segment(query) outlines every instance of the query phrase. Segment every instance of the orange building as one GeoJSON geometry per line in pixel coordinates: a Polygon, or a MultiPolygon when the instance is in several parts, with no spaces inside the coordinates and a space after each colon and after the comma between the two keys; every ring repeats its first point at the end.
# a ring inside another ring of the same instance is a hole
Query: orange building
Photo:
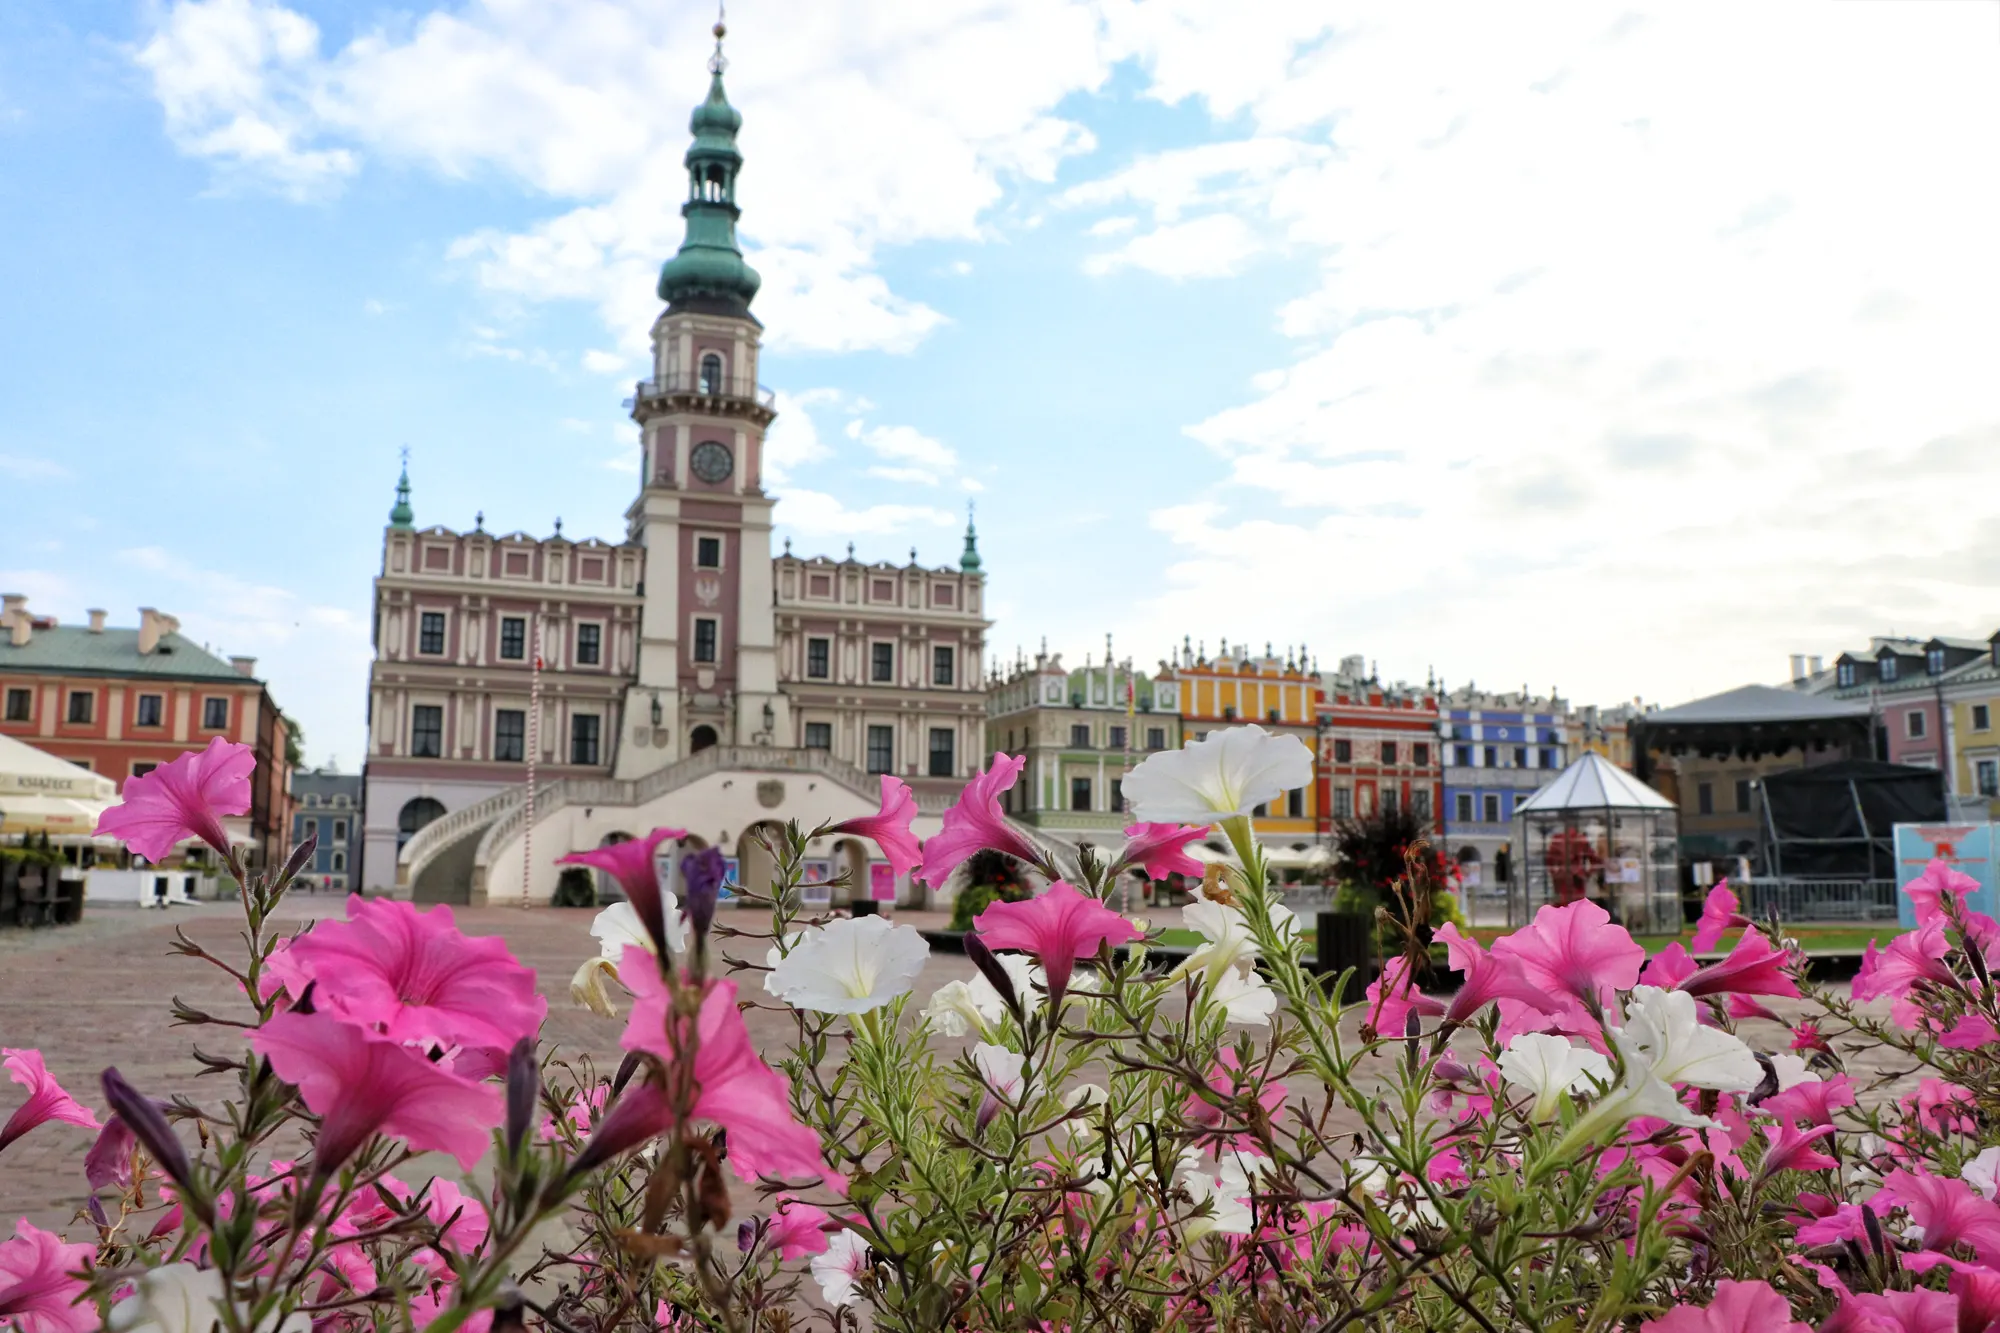
{"type": "MultiPolygon", "coordinates": [[[[1183,745],[1222,727],[1253,722],[1272,732],[1293,735],[1316,754],[1320,685],[1302,646],[1279,658],[1268,643],[1262,656],[1252,654],[1246,645],[1227,646],[1214,658],[1186,643],[1176,662],[1164,664],[1156,680],[1177,682],[1183,745]]],[[[1315,853],[1321,822],[1313,783],[1287,792],[1281,801],[1257,809],[1252,825],[1267,849],[1293,854],[1274,856],[1274,865],[1305,869],[1315,853]]]]}

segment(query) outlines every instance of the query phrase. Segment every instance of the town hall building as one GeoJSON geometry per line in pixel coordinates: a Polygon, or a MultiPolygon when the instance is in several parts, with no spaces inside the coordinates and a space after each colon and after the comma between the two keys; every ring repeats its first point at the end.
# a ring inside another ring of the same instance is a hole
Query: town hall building
{"type": "MultiPolygon", "coordinates": [[[[436,902],[549,901],[557,879],[556,857],[668,826],[689,829],[691,846],[721,846],[744,884],[761,888],[769,871],[757,834],[794,817],[806,826],[874,811],[883,773],[907,780],[919,802],[918,836],[927,836],[982,759],[986,582],[970,521],[959,560],[948,566],[879,563],[772,552],[774,496],[765,490],[762,453],[775,402],[757,378],[762,325],[750,310],[760,282],[736,243],[739,115],[724,95],[719,25],[708,97],[692,114],[684,243],[660,273],[651,372],[628,403],[642,443],[641,482],[620,541],[449,529],[417,526],[407,469],[399,483],[376,582],[362,886],[436,902]]],[[[815,876],[847,874],[855,896],[909,900],[922,890],[895,881],[871,844],[853,840],[810,850],[815,876]]]]}

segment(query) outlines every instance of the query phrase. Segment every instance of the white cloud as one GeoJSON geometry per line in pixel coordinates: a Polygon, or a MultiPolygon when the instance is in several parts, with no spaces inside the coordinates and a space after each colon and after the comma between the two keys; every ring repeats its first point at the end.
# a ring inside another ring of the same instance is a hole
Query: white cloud
{"type": "Polygon", "coordinates": [[[601,374],[616,374],[624,370],[628,364],[627,359],[618,353],[596,349],[586,349],[582,355],[581,362],[586,371],[601,374]]]}
{"type": "Polygon", "coordinates": [[[1098,277],[1126,267],[1140,268],[1169,278],[1220,277],[1237,273],[1260,246],[1257,238],[1247,223],[1233,214],[1217,213],[1162,227],[1135,237],[1118,250],[1086,258],[1084,271],[1098,277]]]}
{"type": "Polygon", "coordinates": [[[869,427],[858,436],[864,445],[881,458],[919,468],[934,481],[957,466],[957,455],[950,447],[910,426],[895,425],[869,427]]]}
{"type": "Polygon", "coordinates": [[[773,520],[779,526],[806,537],[901,534],[915,527],[950,527],[956,520],[950,512],[930,506],[879,504],[857,509],[824,492],[790,488],[779,497],[773,520]]]}
{"type": "Polygon", "coordinates": [[[72,474],[69,469],[50,459],[35,456],[0,454],[0,474],[22,481],[47,481],[68,479],[72,474]]]}
{"type": "Polygon", "coordinates": [[[797,394],[779,392],[776,396],[777,415],[766,434],[763,446],[763,473],[768,482],[781,485],[790,480],[801,467],[830,457],[833,451],[820,437],[811,412],[812,407],[839,402],[838,390],[816,389],[797,394]]]}
{"type": "Polygon", "coordinates": [[[1120,215],[1101,219],[1087,228],[1087,234],[1093,237],[1104,237],[1129,233],[1138,225],[1138,218],[1128,215],[1120,215]]]}

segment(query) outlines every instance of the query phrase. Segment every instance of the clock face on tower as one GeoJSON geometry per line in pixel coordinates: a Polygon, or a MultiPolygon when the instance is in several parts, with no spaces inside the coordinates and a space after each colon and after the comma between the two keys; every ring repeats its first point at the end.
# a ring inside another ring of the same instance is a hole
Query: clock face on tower
{"type": "Polygon", "coordinates": [[[733,472],[733,454],[729,446],[718,441],[706,441],[696,445],[690,456],[690,467],[695,477],[706,483],[715,484],[727,480],[733,472]]]}

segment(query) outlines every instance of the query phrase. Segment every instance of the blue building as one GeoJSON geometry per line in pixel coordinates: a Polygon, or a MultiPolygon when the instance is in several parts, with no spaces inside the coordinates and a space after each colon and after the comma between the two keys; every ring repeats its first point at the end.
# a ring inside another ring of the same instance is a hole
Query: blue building
{"type": "Polygon", "coordinates": [[[319,839],[312,860],[301,873],[299,887],[344,893],[362,883],[360,871],[363,777],[324,769],[294,772],[292,788],[293,805],[291,846],[298,847],[309,835],[319,839]]]}
{"type": "Polygon", "coordinates": [[[1504,920],[1506,882],[1513,869],[1512,826],[1516,806],[1554,779],[1573,757],[1572,721],[1568,705],[1557,696],[1533,697],[1525,693],[1494,694],[1467,688],[1447,694],[1441,722],[1444,752],[1444,815],[1446,850],[1464,874],[1462,898],[1474,921],[1504,920]]]}

